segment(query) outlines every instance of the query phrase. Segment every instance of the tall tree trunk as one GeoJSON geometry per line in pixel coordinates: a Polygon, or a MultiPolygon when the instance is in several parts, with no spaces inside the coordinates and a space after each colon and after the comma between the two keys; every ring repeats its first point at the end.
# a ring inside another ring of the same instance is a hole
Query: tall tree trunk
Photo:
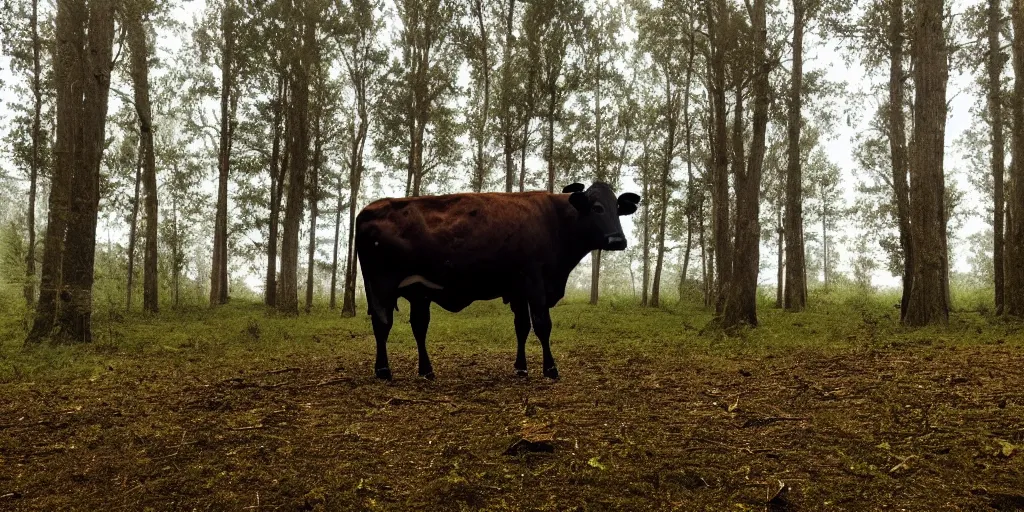
{"type": "Polygon", "coordinates": [[[309,163],[308,146],[308,127],[310,62],[313,57],[315,40],[314,27],[310,20],[296,27],[302,35],[302,48],[299,56],[294,59],[291,67],[292,93],[288,123],[290,163],[287,188],[288,194],[282,233],[280,289],[276,309],[287,314],[298,314],[297,278],[299,247],[299,234],[303,211],[305,174],[309,163]]]}
{"type": "Polygon", "coordinates": [[[549,90],[548,108],[546,120],[548,125],[547,136],[547,145],[546,149],[547,157],[547,191],[554,194],[555,188],[555,181],[556,177],[555,173],[554,154],[554,130],[556,110],[557,90],[549,90]]]}
{"type": "Polygon", "coordinates": [[[318,208],[319,196],[319,177],[322,158],[323,142],[321,136],[321,119],[322,115],[319,104],[314,115],[313,131],[314,145],[313,159],[309,181],[310,233],[308,252],[307,278],[304,309],[307,314],[311,313],[314,291],[316,240],[316,223],[319,212],[318,208]]]}
{"type": "Polygon", "coordinates": [[[30,21],[32,37],[32,74],[31,85],[33,100],[33,114],[31,130],[32,148],[30,167],[30,181],[27,214],[28,247],[25,260],[26,272],[23,293],[27,305],[31,306],[35,298],[35,285],[36,263],[35,251],[36,247],[36,222],[35,218],[37,187],[39,172],[42,166],[40,153],[43,142],[41,136],[42,96],[41,78],[42,74],[41,63],[41,39],[39,35],[38,18],[38,0],[32,0],[32,11],[30,21]]]}
{"type": "Polygon", "coordinates": [[[348,230],[345,291],[342,312],[344,316],[355,317],[355,294],[357,271],[357,261],[354,243],[354,236],[357,200],[359,194],[363,162],[363,153],[368,127],[368,120],[367,107],[364,93],[359,100],[359,122],[356,135],[353,140],[353,148],[350,169],[349,221],[348,230]]]}
{"type": "MultiPolygon", "coordinates": [[[[641,306],[648,306],[649,302],[651,245],[651,230],[650,199],[642,201],[642,235],[642,279],[641,306]]],[[[650,198],[650,177],[648,141],[645,139],[641,159],[641,184],[644,198],[650,198]]]]}
{"type": "Polygon", "coordinates": [[[72,199],[62,270],[65,290],[69,296],[59,320],[60,333],[66,341],[85,343],[91,342],[92,287],[94,282],[94,267],[100,184],[99,173],[103,150],[110,81],[114,27],[114,2],[110,0],[93,0],[89,6],[88,47],[85,60],[84,91],[81,137],[82,145],[79,163],[76,167],[74,183],[75,194],[72,199]]]}
{"type": "Polygon", "coordinates": [[[824,197],[825,190],[821,190],[822,198],[821,214],[822,230],[823,265],[823,282],[824,290],[828,291],[830,286],[829,277],[829,249],[827,229],[827,206],[824,197]]]}
{"type": "Polygon", "coordinates": [[[728,156],[727,130],[726,128],[724,35],[720,32],[725,24],[726,8],[724,0],[716,0],[713,4],[716,13],[712,14],[712,1],[705,4],[708,11],[708,26],[711,49],[710,78],[713,126],[711,151],[713,156],[712,175],[712,201],[715,260],[717,272],[715,300],[716,314],[722,314],[724,310],[726,295],[731,279],[732,259],[729,223],[728,156]]]}
{"type": "Polygon", "coordinates": [[[705,217],[703,205],[704,197],[704,191],[702,186],[701,195],[701,199],[698,205],[699,216],[698,217],[698,242],[701,248],[701,281],[703,300],[705,307],[709,306],[710,288],[708,252],[705,237],[705,217]]]}
{"type": "Polygon", "coordinates": [[[1002,11],[999,0],[989,0],[988,15],[988,105],[992,138],[992,172],[994,188],[993,195],[994,210],[993,223],[993,237],[994,295],[996,313],[1001,314],[1004,307],[1004,228],[1005,206],[1004,176],[1005,158],[1005,141],[1003,131],[1002,94],[1001,76],[1003,68],[1002,51],[1000,38],[1002,11]]]}
{"type": "Polygon", "coordinates": [[[173,299],[174,307],[178,308],[180,304],[180,247],[179,228],[177,216],[178,207],[176,194],[172,194],[172,221],[173,239],[171,244],[172,256],[172,277],[173,299]]]}
{"type": "Polygon", "coordinates": [[[134,99],[140,127],[140,147],[145,193],[146,242],[144,254],[144,282],[143,287],[144,311],[155,314],[159,309],[158,286],[158,239],[158,206],[155,159],[152,128],[152,111],[150,103],[149,68],[149,46],[143,22],[144,13],[139,10],[141,6],[136,3],[126,17],[125,25],[131,56],[131,75],[134,86],[134,99]]]}
{"type": "Polygon", "coordinates": [[[228,265],[227,242],[227,192],[230,163],[230,128],[231,116],[230,105],[233,82],[234,49],[235,39],[233,22],[234,12],[232,0],[226,0],[221,15],[223,43],[221,61],[220,138],[219,144],[218,185],[213,254],[212,260],[210,301],[211,305],[225,304],[228,300],[228,286],[227,269],[228,265]]]}
{"type": "Polygon", "coordinates": [[[514,163],[514,149],[515,128],[512,115],[511,98],[513,84],[512,73],[512,46],[514,42],[513,24],[516,0],[509,0],[507,11],[503,12],[504,16],[505,29],[501,77],[500,117],[503,140],[503,147],[505,166],[505,193],[511,193],[516,179],[514,163]]]}
{"type": "Polygon", "coordinates": [[[482,108],[476,129],[476,149],[474,178],[472,183],[474,192],[481,192],[486,184],[489,170],[489,166],[485,152],[485,147],[488,141],[487,131],[490,108],[490,59],[489,36],[485,25],[483,12],[484,8],[483,0],[472,0],[472,12],[476,19],[482,46],[481,50],[482,67],[481,65],[483,91],[482,108]]]}
{"type": "Polygon", "coordinates": [[[340,235],[341,215],[343,208],[343,183],[339,174],[336,187],[337,199],[337,204],[335,220],[335,228],[333,249],[331,271],[330,296],[329,305],[329,309],[333,311],[336,307],[336,294],[338,267],[338,262],[340,235]]]}
{"type": "Polygon", "coordinates": [[[526,157],[528,150],[530,138],[529,136],[530,116],[526,116],[523,122],[522,143],[519,149],[520,153],[519,178],[518,188],[519,192],[525,192],[526,166],[526,157]]]}
{"type": "Polygon", "coordinates": [[[903,288],[901,300],[901,321],[905,318],[911,290],[913,286],[914,246],[911,232],[909,183],[904,104],[904,69],[903,64],[905,40],[904,5],[902,0],[889,0],[889,18],[888,39],[890,60],[888,129],[893,181],[901,248],[904,262],[902,281],[903,288]]]}
{"type": "Polygon", "coordinates": [[[57,2],[55,26],[54,82],[56,86],[56,135],[53,172],[48,203],[48,216],[44,238],[43,256],[40,275],[40,294],[31,331],[25,343],[38,343],[50,335],[58,312],[58,294],[63,299],[61,274],[64,251],[64,240],[69,220],[72,184],[81,149],[80,138],[82,134],[81,113],[84,84],[81,78],[84,74],[84,30],[87,14],[84,0],[57,2]]]}
{"type": "Polygon", "coordinates": [[[911,228],[916,252],[914,260],[914,280],[904,322],[909,325],[947,324],[949,311],[948,294],[946,212],[944,206],[944,135],[947,112],[946,93],[948,70],[946,45],[942,22],[944,0],[917,0],[915,8],[915,30],[912,49],[914,62],[913,76],[915,85],[914,124],[910,169],[911,228]]]}
{"type": "MultiPolygon", "coordinates": [[[[602,71],[600,49],[596,57],[598,60],[596,76],[594,108],[595,128],[595,175],[596,181],[603,182],[608,181],[602,160],[601,132],[602,126],[601,105],[601,75],[602,71]]],[[[592,271],[590,293],[590,304],[595,305],[599,302],[600,282],[601,258],[601,250],[592,251],[592,271]]]]}
{"type": "Polygon", "coordinates": [[[287,159],[282,157],[281,146],[284,129],[281,125],[286,103],[287,85],[283,71],[277,76],[277,95],[274,103],[273,126],[273,137],[270,167],[270,176],[271,180],[269,210],[269,220],[267,254],[267,268],[264,297],[265,304],[270,307],[275,307],[277,300],[277,268],[280,214],[287,169],[287,159]]]}
{"type": "Polygon", "coordinates": [[[143,156],[141,145],[141,139],[137,157],[134,193],[132,201],[132,212],[129,230],[129,239],[127,253],[126,306],[126,311],[130,311],[133,300],[136,249],[137,239],[138,215],[140,207],[140,192],[142,180],[143,156]]]}
{"type": "Polygon", "coordinates": [[[672,89],[669,68],[664,67],[666,102],[665,107],[667,132],[663,154],[663,159],[659,184],[661,194],[659,208],[658,245],[652,287],[650,303],[652,307],[660,307],[660,285],[664,260],[666,227],[668,222],[669,181],[672,161],[674,156],[676,143],[675,139],[678,117],[678,96],[679,92],[672,89]]]}
{"type": "MultiPolygon", "coordinates": [[[[1010,184],[1010,198],[1006,234],[1004,308],[1004,314],[1016,317],[1024,317],[1024,129],[1020,129],[1024,124],[1024,80],[1017,79],[1014,83],[1012,98],[1012,160],[1010,184]]],[[[1016,77],[1024,77],[1024,6],[1018,1],[1010,8],[1013,26],[1012,55],[1014,72],[1016,77]]]]}
{"type": "Polygon", "coordinates": [[[692,30],[689,35],[688,57],[685,80],[683,104],[683,122],[685,129],[685,147],[687,167],[687,189],[686,226],[687,230],[685,251],[681,274],[679,290],[679,301],[683,299],[683,289],[688,273],[691,256],[694,207],[694,178],[692,166],[692,129],[690,121],[690,100],[692,81],[693,64],[695,56],[695,40],[692,30]]]}
{"type": "Polygon", "coordinates": [[[807,293],[805,251],[802,234],[803,229],[802,202],[802,170],[800,140],[802,120],[803,42],[806,7],[803,0],[794,0],[793,5],[794,13],[793,56],[788,118],[788,153],[785,220],[786,260],[785,309],[792,311],[801,311],[806,307],[807,293]]]}
{"type": "Polygon", "coordinates": [[[781,201],[777,208],[777,226],[776,230],[777,238],[777,275],[776,298],[775,307],[779,309],[784,308],[784,287],[785,269],[784,254],[785,232],[783,225],[783,204],[781,201]]]}

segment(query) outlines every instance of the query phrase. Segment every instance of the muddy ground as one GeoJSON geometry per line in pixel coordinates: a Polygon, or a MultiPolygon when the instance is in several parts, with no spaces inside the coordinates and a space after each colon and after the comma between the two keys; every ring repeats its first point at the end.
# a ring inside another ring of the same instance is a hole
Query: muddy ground
{"type": "MultiPolygon", "coordinates": [[[[677,352],[625,358],[591,349],[561,351],[561,381],[512,376],[512,351],[444,352],[434,354],[437,381],[416,379],[413,350],[392,355],[397,380],[386,385],[371,378],[368,349],[358,358],[306,355],[203,374],[141,361],[80,382],[11,384],[0,387],[0,510],[946,510],[1023,510],[1024,498],[1024,354],[1018,347],[986,345],[804,353],[742,359],[677,352]]],[[[531,351],[534,374],[540,358],[531,351]]]]}

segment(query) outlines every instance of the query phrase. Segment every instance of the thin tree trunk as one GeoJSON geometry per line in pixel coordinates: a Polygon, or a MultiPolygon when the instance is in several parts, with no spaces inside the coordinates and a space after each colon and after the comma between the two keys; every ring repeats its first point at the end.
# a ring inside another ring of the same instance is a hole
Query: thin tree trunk
{"type": "Polygon", "coordinates": [[[135,264],[135,259],[137,238],[138,215],[140,207],[140,192],[142,180],[143,154],[140,141],[137,158],[134,194],[132,202],[132,212],[129,230],[129,241],[127,251],[126,311],[130,311],[132,306],[133,296],[135,264]]]}
{"type": "Polygon", "coordinates": [[[337,204],[335,222],[335,228],[333,250],[331,270],[330,296],[329,309],[333,311],[336,307],[336,294],[338,267],[338,262],[340,235],[341,217],[343,207],[343,183],[340,174],[337,180],[337,204]]]}
{"type": "Polygon", "coordinates": [[[1004,307],[1004,222],[1005,212],[1004,170],[1005,164],[1005,141],[1003,131],[1002,94],[1001,76],[1003,68],[1002,51],[1000,38],[1002,11],[999,0],[989,0],[988,9],[988,103],[990,122],[992,133],[992,171],[994,188],[993,195],[994,210],[993,223],[993,237],[994,295],[996,313],[1001,314],[1004,307]]]}
{"type": "Polygon", "coordinates": [[[74,180],[74,189],[62,268],[63,282],[68,298],[59,320],[60,332],[65,341],[84,343],[91,342],[92,289],[94,281],[94,267],[99,199],[100,167],[103,152],[111,69],[114,28],[114,2],[110,0],[93,0],[90,4],[88,30],[88,47],[85,60],[86,72],[83,76],[84,92],[81,136],[82,146],[74,180]]]}
{"type": "Polygon", "coordinates": [[[784,308],[784,286],[785,268],[784,255],[785,231],[783,227],[783,205],[781,201],[777,209],[777,227],[776,231],[777,237],[777,276],[776,299],[775,307],[779,309],[784,308]]]}
{"type": "MultiPolygon", "coordinates": [[[[645,199],[642,203],[642,279],[641,306],[649,306],[650,270],[651,236],[651,228],[650,201],[645,199]]],[[[650,198],[650,180],[649,157],[648,141],[645,139],[641,161],[641,174],[643,198],[650,198]]]]}
{"type": "Polygon", "coordinates": [[[691,257],[694,205],[694,179],[692,165],[692,129],[690,121],[690,100],[692,81],[693,64],[695,56],[695,40],[692,30],[689,37],[687,70],[686,71],[683,105],[683,121],[685,129],[685,147],[687,166],[687,175],[686,244],[681,276],[679,300],[681,301],[683,296],[683,289],[687,276],[691,257]]]}
{"type": "Polygon", "coordinates": [[[486,29],[483,12],[484,8],[483,0],[473,0],[472,7],[473,14],[475,15],[482,45],[481,51],[482,63],[483,98],[481,115],[477,125],[476,142],[475,170],[473,184],[473,190],[481,193],[486,183],[489,169],[485,149],[488,139],[487,133],[490,108],[490,69],[489,36],[486,29]]]}
{"type": "Polygon", "coordinates": [[[519,182],[518,187],[519,192],[525,192],[526,166],[526,156],[529,145],[529,133],[530,117],[526,117],[524,120],[524,124],[522,136],[522,144],[520,148],[519,182]]]}
{"type": "Polygon", "coordinates": [[[665,245],[665,237],[668,218],[669,181],[672,161],[674,156],[676,143],[675,139],[678,117],[678,91],[673,91],[671,82],[669,70],[666,66],[663,70],[665,81],[666,104],[665,105],[667,134],[665,142],[659,187],[661,194],[659,208],[658,245],[652,287],[650,303],[652,307],[660,307],[660,285],[664,261],[665,245]]]}
{"type": "Polygon", "coordinates": [[[701,248],[701,276],[702,296],[705,307],[709,305],[710,284],[709,271],[708,252],[705,237],[705,217],[703,205],[704,197],[704,191],[702,186],[701,195],[701,199],[698,205],[699,214],[698,219],[698,242],[701,248]]]}
{"type": "Polygon", "coordinates": [[[178,207],[176,194],[172,194],[172,220],[173,240],[171,244],[173,266],[172,267],[172,277],[173,299],[174,307],[178,308],[180,304],[180,247],[179,228],[177,216],[178,207]]]}
{"type": "Polygon", "coordinates": [[[142,175],[145,192],[146,243],[144,253],[144,281],[143,285],[144,299],[144,311],[155,314],[159,310],[157,261],[158,255],[158,206],[155,159],[152,128],[152,111],[150,103],[149,68],[149,46],[143,22],[144,13],[138,10],[141,6],[135,5],[126,17],[125,25],[130,52],[131,75],[134,86],[134,99],[140,127],[140,157],[143,171],[142,175]]]}
{"type": "MultiPolygon", "coordinates": [[[[1024,317],[1024,130],[1020,129],[1024,124],[1024,80],[1017,79],[1014,84],[1012,95],[1012,140],[1012,155],[1010,197],[1006,230],[1005,265],[1004,314],[1016,317],[1024,317]]],[[[1024,78],[1024,6],[1017,0],[1010,9],[1013,26],[1012,55],[1015,76],[1024,78]]]]}
{"type": "Polygon", "coordinates": [[[948,324],[949,305],[948,296],[946,212],[944,206],[944,135],[947,112],[946,95],[948,72],[946,45],[942,21],[944,2],[940,0],[917,0],[915,8],[915,30],[913,45],[915,95],[914,110],[914,131],[910,169],[910,196],[912,219],[911,226],[915,249],[919,249],[914,260],[914,280],[904,322],[909,325],[948,324]]]}
{"type": "Polygon", "coordinates": [[[84,0],[57,2],[55,26],[54,82],[56,87],[56,134],[53,173],[48,201],[48,216],[44,238],[43,256],[40,275],[40,294],[31,331],[27,337],[26,343],[38,343],[50,335],[58,312],[58,294],[63,301],[61,270],[64,252],[64,240],[69,220],[72,184],[81,146],[78,141],[82,134],[81,113],[84,84],[81,78],[84,73],[84,27],[87,16],[84,0]]]}
{"type": "Polygon", "coordinates": [[[41,41],[38,28],[38,0],[32,0],[32,11],[30,21],[32,36],[32,77],[31,84],[33,99],[33,114],[31,130],[32,148],[32,153],[30,165],[30,181],[27,214],[28,247],[25,260],[26,272],[23,293],[27,305],[31,306],[35,298],[35,287],[36,259],[35,255],[36,243],[36,223],[35,216],[38,176],[41,166],[40,155],[42,143],[41,136],[42,95],[41,78],[42,74],[41,65],[41,41]]]}
{"type": "Polygon", "coordinates": [[[310,227],[310,234],[308,250],[307,278],[304,309],[307,314],[311,313],[314,291],[316,240],[316,223],[319,212],[318,208],[319,196],[319,176],[322,159],[321,116],[320,106],[318,104],[313,125],[314,150],[309,183],[310,227]]]}
{"type": "Polygon", "coordinates": [[[505,30],[501,77],[500,117],[503,140],[503,149],[505,165],[505,193],[511,193],[516,179],[514,163],[515,148],[513,143],[515,135],[515,127],[513,121],[511,105],[512,83],[512,65],[513,25],[516,0],[508,0],[508,11],[504,12],[505,30]]]}
{"type": "Polygon", "coordinates": [[[827,229],[827,211],[826,204],[824,200],[824,190],[822,190],[822,205],[821,210],[822,232],[823,264],[823,281],[824,289],[827,293],[829,289],[829,252],[827,229]]]}
{"type": "Polygon", "coordinates": [[[287,86],[283,72],[278,74],[277,83],[277,96],[274,104],[273,127],[273,137],[270,170],[271,185],[270,190],[269,219],[267,254],[267,268],[264,297],[265,304],[270,307],[275,307],[277,300],[277,268],[280,214],[284,188],[285,176],[288,167],[287,160],[281,153],[281,146],[284,129],[281,124],[286,102],[287,86]]]}
{"type": "Polygon", "coordinates": [[[905,27],[903,9],[903,0],[889,0],[889,27],[888,40],[890,55],[889,100],[888,127],[894,191],[900,240],[904,263],[902,282],[903,288],[901,300],[901,320],[905,319],[914,277],[913,271],[915,253],[911,231],[911,222],[905,118],[904,107],[904,70],[903,65],[905,40],[904,31],[905,27]]]}
{"type": "Polygon", "coordinates": [[[554,126],[556,106],[556,99],[557,91],[553,90],[549,90],[549,102],[547,116],[547,122],[548,126],[547,135],[547,179],[547,191],[554,194],[555,184],[554,145],[554,126]]]}
{"type": "Polygon", "coordinates": [[[213,255],[212,259],[210,305],[226,304],[228,300],[228,291],[227,266],[228,261],[227,246],[227,192],[230,163],[230,111],[231,91],[233,79],[234,49],[233,5],[232,0],[226,0],[221,15],[223,43],[221,61],[221,78],[219,164],[217,203],[215,218],[215,226],[213,255]]]}
{"type": "Polygon", "coordinates": [[[802,170],[800,140],[802,120],[803,42],[806,7],[803,0],[794,0],[794,31],[792,48],[793,54],[788,119],[788,153],[785,220],[786,258],[785,308],[790,311],[801,311],[806,308],[807,292],[805,250],[801,234],[803,229],[802,202],[802,170]]]}

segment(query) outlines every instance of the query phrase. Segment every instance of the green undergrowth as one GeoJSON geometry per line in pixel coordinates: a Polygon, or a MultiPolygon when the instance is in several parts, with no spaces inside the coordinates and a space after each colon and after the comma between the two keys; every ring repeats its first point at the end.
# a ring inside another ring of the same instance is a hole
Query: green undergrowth
{"type": "MultiPolygon", "coordinates": [[[[223,307],[166,310],[157,315],[100,311],[94,317],[94,342],[86,346],[23,346],[29,316],[24,307],[12,305],[0,317],[0,383],[95,379],[116,369],[136,373],[177,371],[184,375],[202,374],[210,378],[227,377],[245,369],[268,369],[290,365],[305,359],[329,359],[371,372],[374,344],[370,322],[362,305],[356,318],[342,318],[339,313],[325,308],[295,317],[275,314],[259,304],[236,301],[223,307]]],[[[972,344],[1022,344],[1021,325],[993,317],[989,312],[955,310],[949,326],[912,329],[899,326],[898,295],[873,295],[839,292],[812,295],[809,310],[793,314],[773,308],[773,300],[759,305],[759,327],[724,332],[712,326],[712,313],[698,304],[675,303],[656,308],[640,308],[632,297],[602,297],[600,305],[590,306],[584,297],[570,297],[552,310],[554,328],[552,339],[555,355],[596,351],[619,357],[672,355],[717,359],[760,357],[797,357],[808,352],[875,350],[972,344]]],[[[484,352],[507,353],[511,363],[515,348],[512,313],[501,301],[477,302],[457,315],[433,306],[428,348],[435,360],[450,351],[463,354],[484,352]]],[[[389,344],[391,353],[415,354],[415,343],[408,325],[408,306],[401,300],[389,344]]],[[[529,346],[531,358],[539,354],[538,343],[532,335],[529,346]]]]}

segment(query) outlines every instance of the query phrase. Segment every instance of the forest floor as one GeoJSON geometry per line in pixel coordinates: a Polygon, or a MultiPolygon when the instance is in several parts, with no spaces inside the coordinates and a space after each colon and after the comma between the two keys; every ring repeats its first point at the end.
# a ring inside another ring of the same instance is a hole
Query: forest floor
{"type": "Polygon", "coordinates": [[[514,342],[511,314],[498,303],[478,304],[455,316],[436,310],[428,342],[438,380],[416,378],[416,350],[407,324],[395,327],[391,347],[393,383],[372,378],[373,342],[367,316],[344,320],[326,311],[296,319],[267,315],[259,306],[235,304],[212,311],[170,312],[155,318],[108,316],[96,319],[97,340],[91,346],[21,348],[21,321],[0,323],[0,510],[1024,510],[1024,334],[1015,326],[973,313],[958,313],[948,329],[903,330],[890,306],[861,301],[827,304],[801,315],[763,309],[761,328],[728,335],[700,330],[710,317],[701,310],[644,310],[613,301],[597,308],[573,302],[554,308],[553,349],[563,377],[557,382],[539,377],[539,348],[531,336],[529,379],[513,377],[514,342]]]}

